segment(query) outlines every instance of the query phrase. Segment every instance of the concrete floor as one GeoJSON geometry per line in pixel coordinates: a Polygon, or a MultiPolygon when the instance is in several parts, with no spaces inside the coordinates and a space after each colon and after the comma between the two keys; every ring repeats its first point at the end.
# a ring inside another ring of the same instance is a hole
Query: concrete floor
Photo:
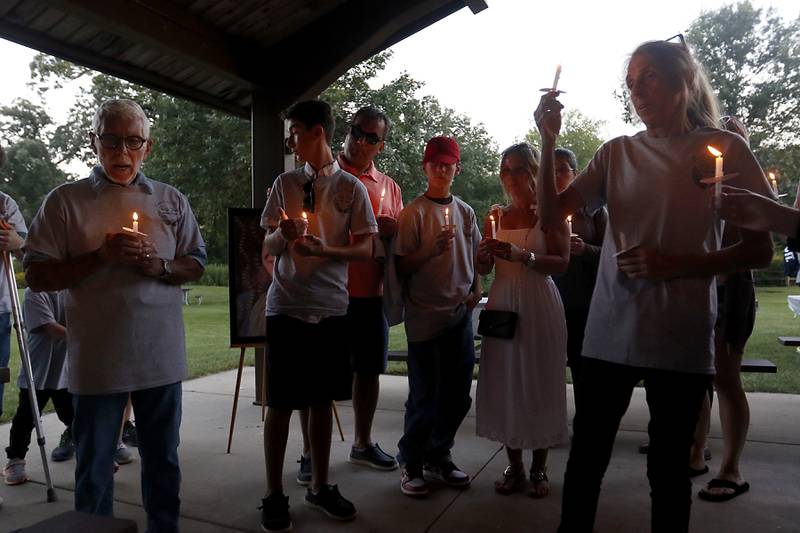
{"type": "MultiPolygon", "coordinates": [[[[551,451],[550,469],[552,495],[536,502],[522,494],[505,497],[495,494],[492,484],[506,465],[501,445],[475,437],[474,410],[461,427],[454,451],[455,462],[475,477],[470,489],[459,492],[436,484],[427,500],[413,500],[399,493],[399,472],[379,472],[346,463],[350,442],[341,442],[335,434],[332,451],[331,478],[359,510],[359,517],[351,523],[334,523],[319,512],[302,506],[304,489],[293,481],[302,442],[297,423],[293,421],[285,466],[285,481],[295,532],[355,531],[368,532],[556,531],[567,447],[551,451]]],[[[236,372],[227,372],[184,383],[184,413],[180,454],[183,473],[182,498],[182,531],[192,533],[259,531],[259,502],[264,492],[263,426],[260,407],[253,406],[253,368],[245,370],[231,455],[225,452],[236,372]]],[[[749,394],[753,419],[741,468],[751,485],[750,492],[728,503],[714,504],[694,499],[692,532],[742,532],[751,533],[800,531],[800,395],[749,394]]],[[[637,446],[646,440],[647,413],[642,390],[637,390],[622,425],[604,484],[596,527],[598,532],[637,533],[649,531],[649,490],[645,474],[645,456],[637,454],[637,446]]],[[[13,488],[0,483],[0,496],[6,501],[0,512],[0,533],[19,528],[73,508],[73,461],[50,465],[59,500],[55,503],[45,503],[44,477],[37,448],[28,454],[29,483],[13,488]]],[[[404,377],[383,376],[381,397],[373,435],[386,450],[394,452],[401,434],[407,385],[404,377]]],[[[116,477],[115,515],[136,520],[142,532],[145,528],[139,482],[139,464],[138,460],[122,467],[116,477]]],[[[717,413],[712,422],[712,474],[719,463],[722,445],[717,413]]],[[[44,418],[48,452],[55,445],[62,428],[54,414],[44,418]]],[[[352,407],[347,403],[338,405],[346,439],[352,436],[352,407]]],[[[0,426],[0,442],[6,443],[9,426],[0,426]]],[[[696,490],[712,476],[707,474],[695,480],[696,490]]]]}

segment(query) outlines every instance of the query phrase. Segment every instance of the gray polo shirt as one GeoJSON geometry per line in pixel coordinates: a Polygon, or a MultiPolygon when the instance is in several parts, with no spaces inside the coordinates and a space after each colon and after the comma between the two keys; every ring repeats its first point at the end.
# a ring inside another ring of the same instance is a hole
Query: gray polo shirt
{"type": "Polygon", "coordinates": [[[655,248],[665,254],[705,254],[719,249],[723,225],[712,209],[713,187],[704,186],[697,180],[714,175],[714,159],[707,151],[708,144],[724,152],[724,173],[738,172],[739,176],[726,183],[772,197],[772,192],[757,161],[740,136],[712,128],[700,128],[678,137],[656,138],[643,133],[616,138],[603,145],[573,185],[592,210],[607,204],[609,218],[604,237],[597,280],[591,304],[583,348],[584,356],[632,366],[708,374],[713,374],[713,328],[716,316],[716,294],[713,276],[680,278],[668,280],[630,279],[619,271],[614,255],[621,247],[620,233],[624,235],[625,246],[642,245],[655,248]]]}
{"type": "Polygon", "coordinates": [[[475,214],[470,206],[455,196],[450,204],[441,204],[421,195],[407,205],[400,215],[395,245],[395,255],[400,256],[408,255],[434,240],[441,231],[445,221],[445,208],[449,208],[449,223],[455,226],[455,235],[450,250],[427,260],[419,269],[404,279],[405,326],[408,342],[419,342],[432,339],[449,327],[459,322],[467,312],[464,302],[470,293],[475,277],[475,258],[481,237],[475,214]]]}
{"type": "MultiPolygon", "coordinates": [[[[0,219],[4,220],[11,225],[24,240],[27,230],[24,219],[16,202],[7,194],[0,192],[0,219]]],[[[4,264],[0,260],[0,313],[11,313],[11,302],[8,282],[7,282],[4,264]]]]}
{"type": "MultiPolygon", "coordinates": [[[[181,381],[187,375],[181,287],[142,274],[134,268],[119,266],[106,266],[65,291],[70,391],[79,394],[109,394],[151,388],[181,381]]],[[[174,187],[149,179],[140,172],[129,186],[121,186],[108,181],[100,167],[96,167],[89,178],[61,185],[49,193],[33,221],[25,246],[24,265],[36,261],[63,260],[87,254],[101,247],[107,233],[117,233],[130,226],[133,211],[139,213],[139,229],[155,244],[159,257],[171,260],[189,255],[204,266],[206,256],[204,243],[187,198],[174,187]]]]}
{"type": "MultiPolygon", "coordinates": [[[[348,303],[347,280],[347,261],[339,258],[301,256],[289,245],[276,259],[274,277],[269,289],[267,301],[267,315],[285,314],[306,320],[330,316],[341,316],[346,314],[348,303]]],[[[350,243],[350,236],[377,233],[377,225],[365,186],[354,176],[342,170],[334,160],[330,175],[316,177],[314,186],[315,211],[308,214],[309,225],[308,233],[318,236],[326,245],[345,246],[350,243]]],[[[304,167],[282,174],[274,182],[268,201],[262,213],[261,226],[266,229],[278,226],[281,217],[280,212],[281,207],[290,218],[300,218],[303,210],[304,185],[316,175],[307,163],[304,167]]]]}
{"type": "MultiPolygon", "coordinates": [[[[67,346],[65,338],[55,337],[48,333],[45,328],[48,324],[56,323],[66,327],[66,321],[63,298],[58,291],[50,292],[34,292],[27,289],[22,308],[23,315],[28,334],[28,341],[34,386],[36,390],[48,389],[53,390],[66,389],[68,385],[68,373],[66,364],[67,346]]],[[[27,388],[23,367],[20,372],[18,380],[18,388],[27,388]]]]}

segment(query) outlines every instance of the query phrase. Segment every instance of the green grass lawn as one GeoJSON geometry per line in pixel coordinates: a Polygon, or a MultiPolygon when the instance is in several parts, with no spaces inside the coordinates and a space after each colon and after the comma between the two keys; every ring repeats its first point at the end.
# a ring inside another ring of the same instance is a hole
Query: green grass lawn
{"type": "MultiPolygon", "coordinates": [[[[750,391],[800,393],[800,355],[792,348],[779,345],[776,339],[779,335],[800,335],[800,318],[795,319],[788,308],[786,295],[800,292],[800,288],[767,287],[758,289],[759,308],[754,332],[747,347],[745,358],[772,360],[778,367],[778,374],[744,374],[745,388],[750,391]]],[[[229,348],[228,287],[193,286],[190,295],[191,305],[184,308],[189,366],[189,377],[193,378],[234,368],[238,363],[239,350],[229,348]],[[202,296],[203,304],[197,306],[197,296],[202,296]]],[[[12,337],[12,351],[10,364],[13,383],[6,384],[4,410],[0,423],[7,422],[16,410],[18,393],[16,382],[20,362],[17,349],[16,339],[12,337]]],[[[394,326],[390,333],[390,350],[402,350],[406,348],[403,326],[394,326]]],[[[406,369],[404,363],[390,363],[390,373],[403,373],[406,369]]],[[[253,351],[248,349],[247,364],[253,365],[253,351]]]]}

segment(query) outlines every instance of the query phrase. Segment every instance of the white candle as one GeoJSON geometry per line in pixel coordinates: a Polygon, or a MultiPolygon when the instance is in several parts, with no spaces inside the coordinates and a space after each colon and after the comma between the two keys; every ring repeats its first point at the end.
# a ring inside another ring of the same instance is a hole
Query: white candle
{"type": "Polygon", "coordinates": [[[137,212],[133,212],[132,218],[133,220],[133,224],[132,226],[133,232],[138,232],[138,217],[139,219],[137,212]]]}
{"type": "Polygon", "coordinates": [[[493,215],[490,215],[491,229],[492,239],[496,239],[496,222],[493,215]]]}
{"type": "Polygon", "coordinates": [[[306,212],[304,210],[301,215],[303,219],[306,223],[303,234],[307,234],[308,222],[308,216],[306,212]]]}
{"type": "Polygon", "coordinates": [[[774,173],[770,172],[769,175],[771,182],[773,190],[777,195],[778,193],[778,186],[776,177],[774,173]]]}
{"type": "Polygon", "coordinates": [[[554,78],[552,86],[552,90],[553,92],[557,91],[557,88],[559,80],[561,73],[561,66],[562,65],[558,64],[556,69],[554,78]]]}
{"type": "Polygon", "coordinates": [[[714,191],[715,199],[715,205],[716,209],[721,209],[721,199],[722,177],[724,174],[722,152],[711,146],[707,146],[708,151],[715,157],[715,178],[720,178],[715,180],[715,187],[714,191]]]}
{"type": "Polygon", "coordinates": [[[568,215],[567,219],[569,232],[571,236],[573,234],[572,223],[572,216],[570,215],[568,215]]]}
{"type": "Polygon", "coordinates": [[[386,192],[386,188],[384,187],[381,194],[380,198],[379,207],[377,214],[377,216],[381,216],[382,214],[382,209],[386,192]]]}
{"type": "Polygon", "coordinates": [[[446,208],[444,213],[445,227],[449,226],[449,208],[446,208]]]}

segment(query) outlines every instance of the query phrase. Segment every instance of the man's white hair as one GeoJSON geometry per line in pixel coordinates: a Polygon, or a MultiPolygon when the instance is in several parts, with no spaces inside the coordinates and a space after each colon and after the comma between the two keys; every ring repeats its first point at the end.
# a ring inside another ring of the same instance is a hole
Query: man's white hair
{"type": "Polygon", "coordinates": [[[111,99],[103,102],[97,110],[92,121],[92,128],[95,134],[100,134],[100,129],[107,117],[113,116],[117,117],[134,118],[141,120],[143,128],[143,134],[145,138],[149,138],[150,128],[150,121],[139,104],[132,100],[128,99],[111,99]]]}

